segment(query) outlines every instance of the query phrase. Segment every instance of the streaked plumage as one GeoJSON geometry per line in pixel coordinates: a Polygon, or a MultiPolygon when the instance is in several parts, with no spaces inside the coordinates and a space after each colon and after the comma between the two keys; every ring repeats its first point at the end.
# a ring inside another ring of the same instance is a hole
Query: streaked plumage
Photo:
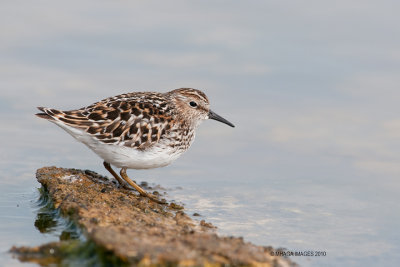
{"type": "Polygon", "coordinates": [[[195,130],[202,121],[209,118],[221,121],[233,127],[232,124],[210,110],[207,96],[199,90],[188,88],[181,88],[166,93],[146,92],[134,92],[111,97],[82,108],[76,110],[62,111],[50,108],[38,107],[43,112],[35,115],[53,122],[65,130],[78,140],[86,145],[107,162],[120,168],[145,169],[166,166],[175,160],[191,146],[195,136],[195,130]]]}

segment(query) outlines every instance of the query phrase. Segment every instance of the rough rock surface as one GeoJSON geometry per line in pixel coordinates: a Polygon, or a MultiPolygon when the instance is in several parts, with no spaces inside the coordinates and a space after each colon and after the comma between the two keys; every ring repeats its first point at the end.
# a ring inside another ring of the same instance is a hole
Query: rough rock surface
{"type": "MultiPolygon", "coordinates": [[[[258,246],[245,242],[242,238],[232,237],[221,237],[216,234],[213,226],[203,221],[200,223],[193,220],[183,212],[183,208],[173,203],[166,205],[158,204],[146,198],[138,196],[135,192],[120,188],[112,181],[95,173],[88,171],[50,167],[46,167],[37,170],[37,179],[47,190],[50,197],[53,201],[55,208],[59,208],[61,213],[74,221],[83,231],[88,240],[92,241],[98,246],[114,255],[129,265],[157,265],[202,266],[206,265],[217,266],[227,265],[238,266],[291,266],[296,265],[288,259],[270,255],[273,248],[258,246]]],[[[18,252],[18,248],[13,248],[14,252],[18,252]]]]}

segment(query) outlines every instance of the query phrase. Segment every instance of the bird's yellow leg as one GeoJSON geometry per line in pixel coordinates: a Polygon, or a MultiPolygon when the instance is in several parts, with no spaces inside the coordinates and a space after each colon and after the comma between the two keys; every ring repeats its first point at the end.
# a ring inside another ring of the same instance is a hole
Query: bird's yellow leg
{"type": "Polygon", "coordinates": [[[130,189],[129,187],[124,180],[120,177],[119,176],[112,168],[110,164],[108,162],[104,161],[103,164],[105,168],[109,171],[122,187],[126,189],[130,189]]]}
{"type": "Polygon", "coordinates": [[[126,172],[127,168],[125,168],[125,167],[121,169],[120,174],[123,179],[130,185],[137,190],[140,194],[141,195],[146,197],[157,203],[162,204],[166,204],[166,202],[159,200],[153,195],[147,192],[134,182],[127,176],[126,172]]]}

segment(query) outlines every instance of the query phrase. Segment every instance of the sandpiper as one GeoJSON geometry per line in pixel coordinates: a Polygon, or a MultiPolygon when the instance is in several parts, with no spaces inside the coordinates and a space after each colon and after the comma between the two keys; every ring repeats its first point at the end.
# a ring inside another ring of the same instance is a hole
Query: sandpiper
{"type": "Polygon", "coordinates": [[[173,162],[189,148],[195,137],[195,130],[203,120],[213,119],[234,127],[230,122],[210,110],[207,96],[200,90],[189,88],[181,88],[164,93],[150,92],[136,92],[123,94],[105,99],[88,106],[75,110],[63,111],[51,108],[37,107],[43,112],[35,114],[39,117],[46,119],[56,124],[73,136],[77,140],[82,142],[104,160],[104,166],[124,188],[128,188],[127,183],[137,190],[140,194],[158,203],[165,203],[143,189],[128,177],[126,173],[126,169],[148,169],[166,166],[173,162]],[[119,168],[121,177],[112,169],[111,164],[119,168]]]}

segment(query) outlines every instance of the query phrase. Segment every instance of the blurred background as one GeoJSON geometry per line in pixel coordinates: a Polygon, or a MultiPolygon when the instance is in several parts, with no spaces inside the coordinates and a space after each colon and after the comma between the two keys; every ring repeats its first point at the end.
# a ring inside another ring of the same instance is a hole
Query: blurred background
{"type": "Polygon", "coordinates": [[[36,168],[52,165],[93,170],[108,175],[100,158],[55,125],[35,117],[36,105],[73,110],[110,96],[133,91],[166,91],[182,87],[200,88],[208,95],[213,110],[236,125],[234,129],[213,120],[200,125],[194,146],[183,156],[169,167],[144,171],[129,170],[128,174],[136,180],[161,185],[168,189],[168,198],[184,203],[188,214],[198,213],[218,227],[221,234],[240,236],[256,244],[287,248],[292,251],[327,251],[326,257],[291,257],[294,261],[307,266],[363,266],[371,264],[379,266],[397,266],[400,261],[400,215],[399,211],[400,171],[400,31],[399,2],[393,0],[315,1],[75,1],[56,2],[47,0],[27,2],[5,0],[0,3],[0,167],[0,259],[4,264],[28,266],[13,259],[7,252],[12,245],[37,245],[58,239],[57,234],[41,234],[34,225],[37,212],[38,184],[35,177],[36,168]]]}

